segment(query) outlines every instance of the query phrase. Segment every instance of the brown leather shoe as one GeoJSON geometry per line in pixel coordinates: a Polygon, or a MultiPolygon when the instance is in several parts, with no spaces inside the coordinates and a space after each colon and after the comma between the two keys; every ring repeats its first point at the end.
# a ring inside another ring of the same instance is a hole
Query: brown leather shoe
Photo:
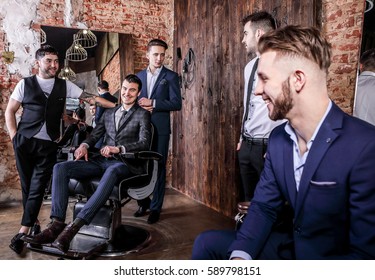
{"type": "Polygon", "coordinates": [[[72,223],[69,224],[69,225],[65,227],[65,228],[60,234],[57,238],[52,244],[52,246],[56,248],[65,253],[66,252],[69,250],[70,244],[72,240],[77,233],[79,231],[80,227],[72,223]]]}
{"type": "Polygon", "coordinates": [[[29,235],[22,238],[24,241],[32,244],[36,244],[40,245],[43,244],[47,244],[53,242],[59,235],[62,232],[66,225],[65,223],[57,220],[53,220],[48,226],[47,224],[47,228],[38,234],[34,236],[29,235]]]}

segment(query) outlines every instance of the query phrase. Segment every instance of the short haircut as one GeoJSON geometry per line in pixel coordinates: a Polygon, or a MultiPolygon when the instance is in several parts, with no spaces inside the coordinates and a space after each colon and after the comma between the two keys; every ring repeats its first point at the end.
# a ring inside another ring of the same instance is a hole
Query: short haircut
{"type": "Polygon", "coordinates": [[[109,89],[109,85],[107,81],[103,80],[98,82],[98,87],[102,89],[109,89]]]}
{"type": "Polygon", "coordinates": [[[49,45],[45,45],[43,46],[42,46],[36,51],[35,55],[35,59],[39,60],[45,56],[47,54],[51,54],[59,56],[57,51],[53,46],[49,45]]]}
{"type": "Polygon", "coordinates": [[[375,72],[375,48],[365,51],[361,56],[360,61],[360,62],[362,65],[362,71],[370,71],[375,72]]]}
{"type": "Polygon", "coordinates": [[[86,117],[85,110],[85,109],[81,107],[77,107],[74,111],[74,112],[77,116],[79,119],[84,121],[86,117]]]}
{"type": "Polygon", "coordinates": [[[134,83],[138,84],[138,90],[141,91],[142,87],[142,83],[140,79],[138,78],[139,77],[133,74],[130,74],[126,76],[124,80],[125,80],[130,83],[134,83]]]}
{"type": "Polygon", "coordinates": [[[264,34],[260,39],[258,45],[258,50],[261,54],[268,51],[274,51],[278,52],[278,55],[294,57],[303,57],[316,63],[321,70],[325,70],[327,74],[331,61],[331,45],[316,27],[303,27],[295,25],[289,25],[264,34]]]}
{"type": "Polygon", "coordinates": [[[149,42],[147,46],[147,51],[150,51],[151,47],[154,46],[160,46],[165,48],[165,50],[168,49],[168,46],[166,42],[160,39],[153,39],[150,41],[149,42]]]}
{"type": "Polygon", "coordinates": [[[257,29],[261,29],[265,32],[276,29],[276,21],[273,16],[269,13],[265,11],[259,11],[246,16],[242,19],[242,24],[244,25],[249,22],[251,22],[251,26],[253,30],[257,29]]]}

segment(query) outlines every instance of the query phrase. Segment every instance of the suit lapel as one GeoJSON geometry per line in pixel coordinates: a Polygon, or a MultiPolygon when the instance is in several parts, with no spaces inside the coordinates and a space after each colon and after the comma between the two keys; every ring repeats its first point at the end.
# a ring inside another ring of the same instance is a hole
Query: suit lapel
{"type": "Polygon", "coordinates": [[[283,159],[284,159],[282,164],[285,165],[285,180],[289,197],[291,205],[295,207],[296,198],[297,194],[296,189],[296,185],[294,173],[293,156],[293,141],[287,136],[288,138],[286,142],[284,143],[284,147],[283,151],[284,151],[283,159]]]}
{"type": "Polygon", "coordinates": [[[159,85],[161,80],[165,77],[167,73],[166,72],[165,66],[164,65],[160,73],[161,74],[159,74],[154,86],[152,92],[150,96],[150,99],[153,99],[156,92],[156,90],[159,85]]]}
{"type": "Polygon", "coordinates": [[[125,116],[120,120],[120,123],[118,128],[117,133],[122,130],[125,125],[126,127],[126,125],[131,117],[132,114],[136,111],[136,107],[138,107],[137,103],[136,105],[135,103],[129,110],[125,116]]]}
{"type": "Polygon", "coordinates": [[[320,163],[330,146],[336,139],[340,135],[334,130],[342,127],[343,115],[342,111],[333,103],[331,110],[322,124],[318,133],[317,134],[307,157],[304,168],[301,178],[296,204],[296,218],[300,213],[301,209],[309,189],[310,182],[318,167],[320,163]]]}

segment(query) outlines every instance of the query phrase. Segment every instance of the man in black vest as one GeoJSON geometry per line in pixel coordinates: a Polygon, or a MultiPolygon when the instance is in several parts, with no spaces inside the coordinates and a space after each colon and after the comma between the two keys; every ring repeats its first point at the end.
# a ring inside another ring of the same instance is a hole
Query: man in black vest
{"type": "MultiPolygon", "coordinates": [[[[28,233],[34,234],[41,230],[37,219],[42,202],[45,189],[51,177],[53,167],[56,162],[57,146],[56,142],[60,136],[60,124],[64,111],[66,98],[80,98],[84,96],[82,89],[71,82],[57,78],[56,74],[59,69],[58,53],[52,46],[46,45],[36,51],[35,57],[38,68],[38,74],[22,79],[16,86],[9,100],[5,114],[6,123],[13,146],[16,159],[16,164],[21,182],[23,209],[23,213],[20,231],[11,240],[10,248],[19,254],[23,251],[24,243],[20,238],[28,233]],[[21,105],[23,109],[20,120],[17,127],[16,114],[21,105]]],[[[112,107],[116,105],[99,97],[85,98],[87,102],[101,104],[106,107],[112,107]]]]}

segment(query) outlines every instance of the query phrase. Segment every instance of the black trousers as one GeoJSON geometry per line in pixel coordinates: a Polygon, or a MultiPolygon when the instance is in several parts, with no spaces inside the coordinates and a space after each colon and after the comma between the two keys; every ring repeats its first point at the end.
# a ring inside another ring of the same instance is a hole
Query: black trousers
{"type": "Polygon", "coordinates": [[[245,140],[241,144],[240,150],[238,152],[238,157],[240,172],[244,194],[244,201],[250,201],[253,197],[255,188],[259,180],[262,171],[264,166],[264,156],[268,146],[264,143],[252,143],[245,140]]]}
{"type": "Polygon", "coordinates": [[[54,164],[56,163],[57,145],[55,142],[33,138],[29,139],[17,133],[13,139],[13,146],[16,160],[16,164],[21,182],[23,208],[24,210],[21,222],[21,225],[31,227],[35,222],[38,216],[46,188],[50,181],[54,164]]]}

